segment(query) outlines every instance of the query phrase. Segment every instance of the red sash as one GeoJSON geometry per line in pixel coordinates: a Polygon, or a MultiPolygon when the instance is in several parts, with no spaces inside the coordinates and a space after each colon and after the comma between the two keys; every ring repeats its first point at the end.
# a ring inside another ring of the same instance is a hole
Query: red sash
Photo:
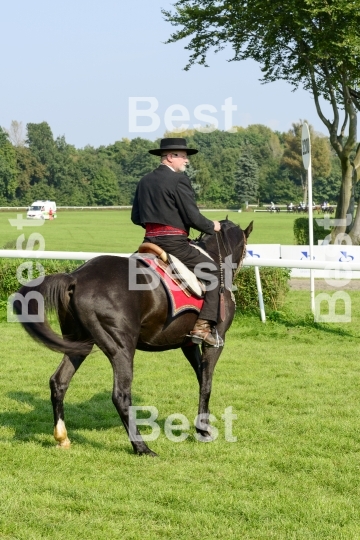
{"type": "Polygon", "coordinates": [[[164,236],[171,235],[183,235],[187,236],[187,231],[167,225],[156,223],[146,223],[146,237],[164,236]]]}

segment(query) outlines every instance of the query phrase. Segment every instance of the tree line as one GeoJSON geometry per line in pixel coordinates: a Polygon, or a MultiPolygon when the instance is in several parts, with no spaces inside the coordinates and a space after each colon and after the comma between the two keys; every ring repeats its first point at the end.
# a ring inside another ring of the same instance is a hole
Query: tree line
{"type": "MultiPolygon", "coordinates": [[[[0,127],[0,206],[27,206],[37,199],[55,200],[58,205],[80,206],[95,205],[132,205],[137,182],[142,176],[158,166],[160,159],[148,153],[149,149],[159,147],[159,140],[152,141],[138,137],[131,140],[125,138],[108,146],[77,148],[67,143],[64,136],[55,138],[48,123],[28,123],[23,137],[21,124],[14,121],[8,130],[0,127]]],[[[234,133],[217,130],[206,133],[192,130],[181,134],[167,133],[163,136],[185,136],[189,147],[199,148],[199,153],[191,157],[191,162],[187,172],[195,192],[199,204],[221,207],[239,207],[247,201],[251,203],[281,203],[298,202],[306,199],[307,188],[306,175],[302,164],[301,147],[301,122],[293,124],[292,129],[285,133],[274,131],[263,125],[251,125],[246,128],[238,127],[234,133]]],[[[313,199],[318,202],[325,200],[336,203],[341,183],[341,170],[339,161],[327,138],[311,129],[313,169],[313,199]]]]}

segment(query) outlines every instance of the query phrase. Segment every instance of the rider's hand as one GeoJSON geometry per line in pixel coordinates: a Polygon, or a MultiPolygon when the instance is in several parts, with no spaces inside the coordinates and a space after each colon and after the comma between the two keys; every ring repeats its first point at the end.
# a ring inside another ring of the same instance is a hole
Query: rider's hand
{"type": "Polygon", "coordinates": [[[221,225],[219,221],[213,221],[214,225],[214,232],[219,232],[221,229],[221,225]]]}

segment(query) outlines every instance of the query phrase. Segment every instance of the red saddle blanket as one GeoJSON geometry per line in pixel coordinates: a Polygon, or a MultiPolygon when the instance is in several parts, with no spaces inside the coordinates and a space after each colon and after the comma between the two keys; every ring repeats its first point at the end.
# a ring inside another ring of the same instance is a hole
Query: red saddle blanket
{"type": "Polygon", "coordinates": [[[200,312],[204,302],[203,298],[199,298],[189,293],[184,286],[175,279],[169,276],[162,266],[162,262],[157,259],[152,259],[143,257],[143,262],[159,275],[161,282],[167,293],[169,300],[169,304],[171,312],[171,316],[174,317],[185,311],[194,311],[198,313],[200,312]]]}

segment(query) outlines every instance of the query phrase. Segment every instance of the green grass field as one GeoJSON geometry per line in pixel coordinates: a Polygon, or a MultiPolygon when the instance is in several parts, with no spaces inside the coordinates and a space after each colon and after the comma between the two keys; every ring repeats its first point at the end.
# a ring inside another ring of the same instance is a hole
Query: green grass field
{"type": "MultiPolygon", "coordinates": [[[[131,252],[136,250],[143,237],[143,229],[132,224],[130,218],[130,211],[125,210],[121,211],[59,211],[57,220],[51,221],[46,221],[42,227],[29,226],[20,231],[10,225],[8,220],[16,218],[17,212],[0,212],[0,249],[7,243],[15,245],[16,239],[23,233],[27,239],[32,232],[39,233],[45,238],[45,250],[74,251],[112,252],[131,252]]],[[[296,216],[284,213],[277,214],[245,212],[246,213],[228,212],[228,218],[244,228],[254,219],[254,229],[248,242],[255,243],[272,243],[293,244],[293,222],[296,216]]],[[[225,219],[226,212],[203,212],[210,220],[225,219]]],[[[193,237],[197,236],[194,231],[193,237]]]]}
{"type": "MultiPolygon", "coordinates": [[[[194,374],[180,352],[135,353],[134,405],[155,406],[159,412],[160,438],[148,444],[160,457],[155,459],[135,456],[111,400],[112,372],[108,361],[99,351],[88,358],[73,380],[65,400],[66,423],[73,446],[68,451],[55,449],[48,381],[62,357],[37,344],[26,335],[19,324],[7,323],[4,308],[0,315],[1,355],[0,401],[0,539],[101,540],[207,539],[356,540],[360,538],[360,495],[359,473],[360,451],[360,369],[358,358],[360,339],[360,298],[352,291],[352,322],[345,324],[313,324],[309,310],[309,293],[291,291],[281,312],[274,312],[265,325],[255,315],[237,316],[227,335],[226,345],[215,371],[211,404],[219,434],[215,442],[206,444],[196,441],[193,426],[186,441],[177,444],[166,438],[163,428],[165,420],[172,413],[182,413],[192,423],[197,411],[198,389],[194,374]],[[232,427],[236,442],[227,442],[221,416],[230,405],[237,417],[232,427]]],[[[41,228],[12,229],[7,221],[9,214],[0,213],[0,244],[16,239],[21,233],[40,232],[45,237],[47,249],[79,251],[133,251],[142,239],[141,229],[129,225],[129,212],[66,212],[41,228]]],[[[255,228],[250,242],[292,243],[292,216],[263,214],[234,214],[228,217],[244,227],[254,218],[255,228]]],[[[221,214],[208,212],[210,219],[223,218],[221,214]]]]}
{"type": "MultiPolygon", "coordinates": [[[[308,293],[292,292],[282,314],[265,325],[254,316],[237,318],[228,334],[228,340],[215,372],[211,406],[220,435],[215,442],[206,444],[195,441],[193,427],[187,440],[181,443],[169,442],[162,429],[159,439],[148,444],[160,455],[155,459],[135,456],[111,401],[112,375],[109,363],[102,353],[92,354],[74,378],[66,398],[66,423],[73,446],[67,451],[55,449],[52,434],[52,412],[49,398],[48,379],[62,357],[40,346],[26,336],[18,324],[0,323],[2,370],[0,386],[0,538],[17,539],[173,539],[355,539],[360,538],[359,473],[360,445],[359,323],[360,301],[353,293],[353,322],[345,325],[314,325],[307,312],[308,293]],[[237,442],[226,442],[221,415],[229,405],[237,415],[232,429],[237,442]]],[[[158,409],[160,427],[171,413],[182,413],[192,422],[196,413],[198,392],[194,374],[179,351],[168,353],[136,353],[133,392],[135,405],[154,406],[158,409]]]]}

